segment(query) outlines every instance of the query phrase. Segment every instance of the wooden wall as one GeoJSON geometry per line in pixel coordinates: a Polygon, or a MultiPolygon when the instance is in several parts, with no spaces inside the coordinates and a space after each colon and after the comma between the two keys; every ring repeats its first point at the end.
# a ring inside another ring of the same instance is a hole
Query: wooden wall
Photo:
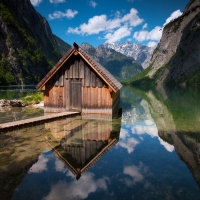
{"type": "Polygon", "coordinates": [[[112,98],[108,88],[102,87],[103,88],[93,87],[82,87],[82,114],[89,114],[96,113],[101,114],[112,115],[112,98]]]}
{"type": "Polygon", "coordinates": [[[78,54],[77,56],[73,55],[53,76],[45,85],[44,99],[45,111],[48,112],[58,112],[67,110],[71,110],[80,98],[82,99],[80,110],[84,114],[90,114],[94,113],[98,114],[111,115],[111,117],[113,113],[113,109],[118,109],[119,101],[119,91],[115,94],[114,92],[110,92],[108,86],[102,79],[87,63],[83,61],[81,57],[78,54]],[[81,92],[77,92],[76,88],[74,89],[75,85],[72,86],[72,82],[77,81],[75,80],[82,82],[82,87],[81,92]],[[77,98],[72,98],[73,92],[77,93],[77,98]]]}

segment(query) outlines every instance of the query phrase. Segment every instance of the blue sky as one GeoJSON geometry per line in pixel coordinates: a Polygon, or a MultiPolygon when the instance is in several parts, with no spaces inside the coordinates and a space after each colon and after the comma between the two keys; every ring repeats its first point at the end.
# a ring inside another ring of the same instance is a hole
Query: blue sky
{"type": "Polygon", "coordinates": [[[162,34],[162,27],[168,22],[181,15],[189,1],[190,0],[30,0],[37,11],[48,20],[53,33],[71,45],[75,42],[80,45],[83,42],[87,42],[95,47],[106,42],[113,43],[117,43],[129,41],[134,43],[152,46],[159,42],[162,34]]]}

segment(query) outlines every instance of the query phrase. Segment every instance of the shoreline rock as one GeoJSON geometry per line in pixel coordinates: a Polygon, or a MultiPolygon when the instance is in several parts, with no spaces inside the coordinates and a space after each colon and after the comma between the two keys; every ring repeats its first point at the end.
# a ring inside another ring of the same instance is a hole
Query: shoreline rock
{"type": "Polygon", "coordinates": [[[44,106],[44,101],[41,101],[40,103],[29,105],[25,104],[22,100],[18,100],[14,99],[15,100],[10,100],[0,99],[0,107],[20,107],[33,106],[35,108],[43,108],[44,106]]]}

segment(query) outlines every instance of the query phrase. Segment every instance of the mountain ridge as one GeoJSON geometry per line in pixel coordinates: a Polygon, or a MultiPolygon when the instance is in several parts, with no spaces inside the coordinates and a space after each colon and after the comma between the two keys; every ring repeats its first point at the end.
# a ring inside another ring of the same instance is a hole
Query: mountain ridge
{"type": "Polygon", "coordinates": [[[23,85],[26,84],[35,84],[39,82],[53,66],[61,57],[61,52],[56,39],[52,32],[50,27],[46,19],[39,14],[34,8],[30,2],[30,0],[1,0],[0,5],[0,85],[19,84],[23,85]]]}
{"type": "Polygon", "coordinates": [[[129,83],[136,84],[148,84],[149,82],[154,83],[161,85],[171,85],[178,84],[183,85],[200,84],[200,20],[200,0],[190,0],[183,13],[180,17],[172,21],[165,25],[163,32],[162,37],[159,43],[152,56],[151,65],[141,74],[133,78],[129,83]]]}
{"type": "Polygon", "coordinates": [[[128,42],[125,42],[121,43],[107,43],[103,44],[104,46],[108,48],[113,49],[118,52],[123,53],[121,54],[125,55],[129,57],[132,57],[142,65],[143,69],[145,69],[149,66],[151,57],[155,48],[156,47],[149,47],[145,45],[128,42]]]}
{"type": "Polygon", "coordinates": [[[89,44],[84,42],[79,46],[84,50],[98,62],[102,65],[120,81],[125,81],[131,78],[142,71],[143,69],[140,63],[134,60],[134,58],[130,57],[128,57],[110,48],[105,47],[104,45],[100,45],[96,48],[89,44]]]}

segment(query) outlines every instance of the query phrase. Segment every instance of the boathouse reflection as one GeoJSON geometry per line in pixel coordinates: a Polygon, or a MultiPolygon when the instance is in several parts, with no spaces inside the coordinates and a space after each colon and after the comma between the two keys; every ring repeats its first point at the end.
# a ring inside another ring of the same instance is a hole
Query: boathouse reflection
{"type": "Polygon", "coordinates": [[[86,171],[101,157],[112,147],[117,143],[119,139],[120,129],[121,123],[117,120],[109,120],[105,119],[97,120],[90,120],[78,118],[71,118],[64,121],[60,120],[61,121],[46,123],[45,128],[50,130],[53,140],[52,140],[51,136],[47,136],[48,142],[53,147],[55,143],[55,139],[59,141],[59,145],[52,148],[54,153],[67,167],[76,177],[77,181],[85,171],[86,171]]]}

